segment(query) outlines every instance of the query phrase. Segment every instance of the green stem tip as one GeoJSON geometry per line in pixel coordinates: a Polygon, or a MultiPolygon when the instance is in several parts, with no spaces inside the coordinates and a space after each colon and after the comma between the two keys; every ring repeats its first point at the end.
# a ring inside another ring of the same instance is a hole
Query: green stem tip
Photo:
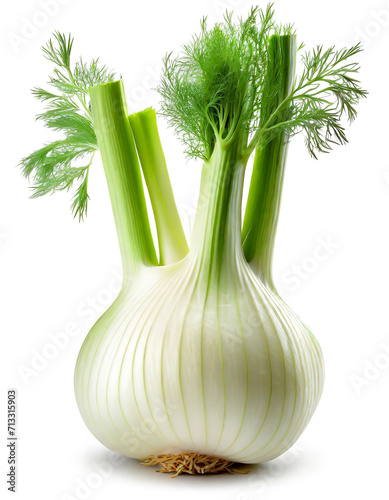
{"type": "Polygon", "coordinates": [[[134,140],[129,120],[122,81],[117,81],[98,85],[90,89],[90,95],[94,126],[101,155],[110,195],[123,263],[124,281],[141,265],[157,265],[157,260],[148,217],[139,163],[134,140]]]}
{"type": "MultiPolygon", "coordinates": [[[[272,265],[273,251],[279,214],[288,142],[288,132],[282,131],[269,138],[265,136],[260,141],[256,149],[253,169],[243,226],[242,235],[243,248],[247,260],[262,280],[273,287],[272,272],[272,265]]],[[[263,89],[264,100],[267,104],[265,109],[261,109],[261,124],[266,123],[282,101],[290,94],[295,79],[296,40],[294,35],[273,35],[269,42],[269,61],[267,71],[269,85],[263,89]]],[[[279,119],[282,120],[282,114],[279,119]]]]}
{"type": "Polygon", "coordinates": [[[142,111],[129,116],[130,123],[132,128],[139,157],[152,206],[158,235],[160,261],[160,265],[170,264],[179,261],[187,254],[189,250],[175,201],[157,126],[156,113],[153,108],[148,108],[142,111]]]}

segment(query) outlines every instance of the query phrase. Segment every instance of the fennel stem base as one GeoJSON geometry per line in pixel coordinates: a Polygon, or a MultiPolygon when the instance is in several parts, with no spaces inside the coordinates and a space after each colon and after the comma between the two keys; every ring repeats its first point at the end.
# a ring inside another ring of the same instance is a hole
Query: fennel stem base
{"type": "Polygon", "coordinates": [[[141,462],[142,465],[147,466],[158,466],[162,467],[155,472],[164,473],[173,473],[170,477],[174,478],[181,474],[199,475],[206,474],[214,474],[227,472],[230,473],[248,474],[249,470],[240,470],[232,467],[235,463],[222,458],[211,456],[205,454],[191,453],[185,453],[183,454],[167,454],[155,456],[153,455],[141,462]]]}

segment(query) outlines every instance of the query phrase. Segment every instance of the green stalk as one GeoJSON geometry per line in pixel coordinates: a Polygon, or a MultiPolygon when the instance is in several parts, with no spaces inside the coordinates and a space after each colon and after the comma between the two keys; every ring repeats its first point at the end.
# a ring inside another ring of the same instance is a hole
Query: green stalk
{"type": "Polygon", "coordinates": [[[149,223],[139,163],[129,120],[122,81],[118,81],[95,86],[90,91],[90,95],[94,126],[103,163],[108,186],[119,242],[123,265],[124,282],[142,265],[157,265],[157,259],[149,223]]]}
{"type": "MultiPolygon", "coordinates": [[[[242,233],[243,250],[247,260],[263,281],[273,288],[272,271],[272,260],[276,231],[278,222],[288,143],[288,132],[280,132],[271,138],[263,137],[258,146],[255,153],[253,172],[251,180],[242,233]]],[[[263,93],[263,102],[267,103],[266,107],[261,109],[261,125],[263,126],[279,105],[291,91],[295,76],[296,42],[294,35],[273,35],[269,42],[269,62],[265,79],[266,83],[263,93]]],[[[283,121],[284,114],[282,108],[278,118],[271,122],[271,127],[279,121],[283,121]]]]}
{"type": "Polygon", "coordinates": [[[170,264],[180,260],[187,254],[189,250],[175,201],[157,126],[156,113],[153,108],[149,108],[129,116],[141,165],[148,190],[154,214],[158,236],[160,260],[160,265],[170,264]]]}
{"type": "Polygon", "coordinates": [[[237,255],[242,254],[241,237],[241,211],[243,182],[246,163],[241,154],[241,148],[237,141],[229,145],[216,141],[213,153],[208,161],[204,163],[202,171],[199,200],[194,223],[191,245],[191,254],[201,260],[201,271],[208,280],[219,280],[223,268],[226,273],[231,272],[231,266],[235,268],[237,255]]]}

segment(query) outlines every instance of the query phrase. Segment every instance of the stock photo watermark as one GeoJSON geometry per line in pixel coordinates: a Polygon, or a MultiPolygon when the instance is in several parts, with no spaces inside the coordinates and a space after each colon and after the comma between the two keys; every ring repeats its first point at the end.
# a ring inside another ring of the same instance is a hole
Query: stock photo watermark
{"type": "Polygon", "coordinates": [[[28,386],[41,373],[57,359],[61,354],[70,344],[72,339],[80,335],[85,330],[85,325],[89,325],[99,317],[108,307],[113,302],[121,288],[122,276],[116,270],[112,270],[112,276],[105,287],[101,289],[94,295],[88,295],[76,308],[76,313],[79,318],[82,318],[83,322],[68,321],[60,331],[47,333],[48,340],[39,348],[30,350],[31,356],[28,363],[18,364],[17,370],[25,386],[28,386]]]}
{"type": "Polygon", "coordinates": [[[128,97],[127,99],[129,108],[135,108],[147,100],[151,93],[155,88],[160,80],[162,70],[162,66],[159,64],[153,67],[151,66],[146,66],[144,70],[144,76],[142,79],[141,84],[133,86],[128,90],[128,97]]]}
{"type": "Polygon", "coordinates": [[[212,4],[215,10],[218,14],[222,16],[227,12],[225,11],[231,10],[238,7],[239,6],[243,3],[243,0],[214,0],[212,4]]]}
{"type": "Polygon", "coordinates": [[[369,19],[362,27],[358,26],[354,28],[354,34],[355,32],[353,43],[361,42],[365,48],[369,45],[372,40],[376,38],[385,30],[389,28],[389,2],[386,2],[381,9],[377,10],[371,10],[370,13],[369,19]]]}
{"type": "Polygon", "coordinates": [[[6,233],[0,232],[0,247],[5,243],[8,238],[8,234],[6,233]]]}
{"type": "Polygon", "coordinates": [[[334,241],[330,235],[325,237],[316,237],[316,244],[311,254],[303,259],[301,263],[293,265],[292,267],[283,273],[282,278],[283,283],[286,284],[291,291],[296,291],[301,287],[302,283],[310,278],[320,267],[322,263],[328,261],[340,247],[340,243],[334,241]]]}
{"type": "Polygon", "coordinates": [[[7,463],[8,467],[7,472],[7,489],[13,493],[17,492],[17,444],[18,440],[17,429],[17,389],[9,389],[7,393],[7,445],[7,463]]]}
{"type": "Polygon", "coordinates": [[[147,439],[153,434],[160,430],[159,425],[166,422],[172,414],[180,408],[179,404],[171,403],[164,404],[166,403],[161,400],[157,400],[151,413],[153,417],[144,418],[140,424],[133,428],[131,432],[128,431],[121,435],[121,442],[126,445],[129,452],[133,453],[139,450],[142,442],[147,442],[147,439]]]}
{"type": "Polygon", "coordinates": [[[7,34],[7,38],[10,45],[15,53],[18,53],[36,37],[42,29],[46,27],[58,14],[63,6],[67,5],[72,0],[38,0],[36,10],[28,16],[22,16],[20,20],[20,25],[17,31],[12,31],[7,34]]]}
{"type": "Polygon", "coordinates": [[[360,395],[368,388],[384,375],[384,373],[388,371],[389,367],[389,341],[379,343],[380,351],[373,357],[369,359],[368,358],[364,358],[359,372],[351,374],[349,378],[351,384],[356,394],[360,395]]]}
{"type": "Polygon", "coordinates": [[[385,170],[383,173],[383,175],[384,179],[388,186],[389,186],[389,170],[385,170]]]}
{"type": "Polygon", "coordinates": [[[236,496],[234,500],[255,500],[259,499],[272,483],[286,471],[287,467],[294,463],[306,450],[305,446],[297,442],[289,451],[278,458],[267,463],[256,472],[252,471],[247,477],[247,480],[251,493],[241,493],[236,496]]]}
{"type": "MultiPolygon", "coordinates": [[[[105,460],[93,463],[93,470],[83,478],[77,477],[75,480],[75,486],[71,493],[64,492],[61,496],[61,500],[85,500],[91,497],[95,491],[103,485],[105,481],[113,475],[115,471],[124,465],[128,459],[125,456],[114,453],[108,452],[105,460]]],[[[126,432],[120,435],[120,441],[125,445],[129,452],[135,453],[141,446],[142,442],[146,442],[148,438],[159,430],[159,424],[166,422],[173,413],[180,408],[178,404],[169,403],[167,406],[162,400],[157,400],[151,413],[152,417],[144,419],[141,424],[133,428],[131,432],[126,432]]]]}
{"type": "Polygon", "coordinates": [[[102,486],[106,480],[110,478],[116,469],[120,468],[126,462],[126,457],[113,453],[107,453],[107,458],[100,462],[95,462],[93,465],[93,470],[83,478],[77,477],[75,480],[75,485],[73,491],[70,493],[63,493],[60,498],[63,500],[84,500],[89,498],[93,495],[94,491],[102,486]]]}

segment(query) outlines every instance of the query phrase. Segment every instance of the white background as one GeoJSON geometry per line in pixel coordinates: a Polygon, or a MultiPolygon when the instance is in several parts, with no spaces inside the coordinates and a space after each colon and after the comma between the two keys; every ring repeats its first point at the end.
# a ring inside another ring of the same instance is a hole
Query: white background
{"type": "MultiPolygon", "coordinates": [[[[28,91],[35,85],[44,85],[52,68],[39,51],[55,28],[75,36],[74,54],[89,58],[97,56],[123,76],[131,112],[159,103],[154,91],[163,55],[189,40],[205,14],[214,23],[228,7],[245,16],[252,3],[247,0],[150,1],[50,0],[50,15],[44,14],[44,1],[1,2],[1,96],[2,158],[0,175],[1,383],[1,492],[6,492],[6,388],[18,388],[18,495],[22,500],[168,498],[241,500],[295,498],[302,500],[336,498],[387,498],[389,382],[389,217],[388,94],[389,0],[327,0],[321,3],[310,0],[275,0],[277,20],[295,23],[299,40],[311,47],[317,44],[342,46],[362,40],[366,51],[359,56],[362,83],[371,95],[360,105],[357,122],[348,130],[349,144],[313,161],[305,151],[302,137],[295,138],[290,149],[276,249],[274,272],[279,291],[310,326],[323,348],[326,364],[326,384],[320,407],[299,442],[284,456],[268,464],[252,467],[250,475],[169,478],[128,459],[116,466],[113,455],[88,432],[78,412],[73,393],[73,371],[78,350],[89,329],[117,293],[121,265],[111,210],[100,159],[94,163],[90,176],[90,204],[87,220],[80,224],[70,216],[70,196],[66,193],[30,201],[29,188],[16,166],[20,159],[48,139],[47,131],[33,118],[41,108],[28,91]],[[67,345],[56,352],[48,351],[52,336],[66,331],[67,345]],[[41,368],[23,377],[20,372],[35,365],[40,358],[41,368]]],[[[185,161],[181,145],[160,119],[160,130],[177,201],[187,232],[196,201],[201,164],[185,161]]]]}

